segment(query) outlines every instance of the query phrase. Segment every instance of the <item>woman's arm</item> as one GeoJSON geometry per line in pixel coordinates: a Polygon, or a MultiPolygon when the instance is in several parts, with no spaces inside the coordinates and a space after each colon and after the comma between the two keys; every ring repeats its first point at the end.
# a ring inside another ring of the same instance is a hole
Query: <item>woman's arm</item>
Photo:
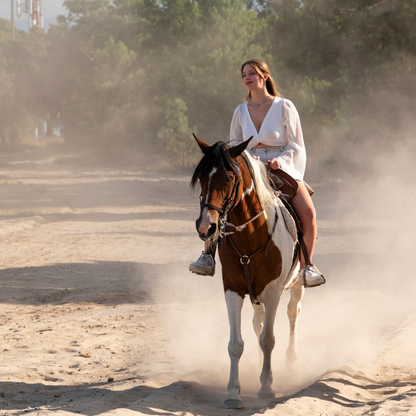
{"type": "Polygon", "coordinates": [[[285,129],[288,142],[284,151],[276,160],[279,162],[281,168],[297,180],[303,180],[306,166],[306,153],[299,115],[293,103],[288,100],[284,100],[282,104],[282,123],[285,129]]]}
{"type": "Polygon", "coordinates": [[[240,106],[239,106],[235,109],[231,123],[230,130],[230,144],[231,146],[235,146],[242,142],[243,142],[243,134],[241,125],[241,121],[240,106]]]}

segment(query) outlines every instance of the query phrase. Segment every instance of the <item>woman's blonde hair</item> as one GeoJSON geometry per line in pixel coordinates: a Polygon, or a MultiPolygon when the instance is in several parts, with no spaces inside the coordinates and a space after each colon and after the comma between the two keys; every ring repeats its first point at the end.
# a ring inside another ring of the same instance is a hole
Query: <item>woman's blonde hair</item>
{"type": "MultiPolygon", "coordinates": [[[[281,89],[277,83],[275,83],[270,73],[270,71],[266,63],[260,60],[256,59],[251,59],[244,62],[241,67],[241,76],[243,72],[244,66],[248,64],[251,65],[258,74],[260,76],[263,78],[265,74],[269,75],[266,81],[266,88],[268,93],[273,96],[283,98],[283,93],[281,89]]],[[[251,97],[251,93],[250,90],[246,96],[244,101],[248,101],[251,97]]]]}

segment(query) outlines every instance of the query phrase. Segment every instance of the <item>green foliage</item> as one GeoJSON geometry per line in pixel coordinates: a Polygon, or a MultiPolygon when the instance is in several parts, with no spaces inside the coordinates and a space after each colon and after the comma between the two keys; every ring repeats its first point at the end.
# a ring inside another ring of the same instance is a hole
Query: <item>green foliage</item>
{"type": "Polygon", "coordinates": [[[24,135],[28,134],[29,128],[37,124],[37,117],[43,112],[38,103],[41,92],[41,81],[42,61],[45,57],[47,44],[44,31],[35,28],[29,35],[19,30],[15,31],[15,42],[10,39],[10,25],[8,21],[0,18],[0,144],[16,146],[24,135]]]}
{"type": "MultiPolygon", "coordinates": [[[[165,118],[166,122],[166,127],[163,128],[161,132],[161,137],[166,145],[166,149],[169,153],[178,154],[181,158],[183,167],[188,165],[189,160],[194,161],[196,155],[199,155],[198,147],[192,137],[192,131],[188,126],[188,119],[186,115],[188,109],[184,101],[179,98],[174,99],[169,99],[167,102],[165,118]]],[[[194,127],[193,132],[196,133],[196,127],[194,127]]]]}
{"type": "Polygon", "coordinates": [[[0,138],[3,143],[16,142],[42,119],[53,127],[60,127],[67,141],[80,145],[129,151],[152,152],[161,155],[175,155],[180,165],[192,163],[195,149],[189,125],[205,141],[227,140],[232,112],[246,94],[240,78],[240,65],[246,59],[256,57],[265,60],[288,98],[294,101],[300,113],[310,153],[324,148],[336,151],[342,146],[362,146],[364,137],[376,137],[380,144],[389,146],[398,128],[409,123],[416,110],[416,32],[414,28],[416,5],[409,0],[272,0],[94,0],[65,0],[66,13],[47,33],[35,29],[28,33],[16,30],[16,40],[11,42],[9,21],[0,20],[0,138]],[[378,117],[362,116],[374,112],[378,117]]]}

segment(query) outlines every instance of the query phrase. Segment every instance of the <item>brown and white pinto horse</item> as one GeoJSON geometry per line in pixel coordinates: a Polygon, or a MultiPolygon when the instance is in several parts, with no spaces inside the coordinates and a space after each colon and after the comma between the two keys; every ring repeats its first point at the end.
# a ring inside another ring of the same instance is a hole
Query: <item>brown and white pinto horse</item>
{"type": "Polygon", "coordinates": [[[265,165],[253,158],[245,151],[248,141],[230,149],[223,141],[210,146],[195,137],[204,155],[196,168],[191,181],[192,189],[200,182],[201,189],[201,208],[200,215],[196,222],[197,230],[202,240],[219,241],[219,255],[222,266],[223,282],[230,326],[230,339],[228,348],[231,364],[228,392],[224,402],[226,408],[242,408],[238,370],[239,362],[244,346],[241,334],[241,312],[245,295],[249,293],[254,310],[253,326],[263,353],[263,364],[260,378],[261,386],[258,395],[263,398],[275,398],[274,393],[271,387],[273,381],[271,365],[271,354],[275,344],[275,339],[273,330],[276,312],[281,295],[285,290],[290,289],[291,295],[287,310],[290,323],[290,338],[287,353],[288,361],[297,362],[296,326],[301,309],[300,302],[304,293],[304,288],[296,282],[298,263],[295,247],[296,243],[286,227],[279,205],[267,179],[265,165]]]}

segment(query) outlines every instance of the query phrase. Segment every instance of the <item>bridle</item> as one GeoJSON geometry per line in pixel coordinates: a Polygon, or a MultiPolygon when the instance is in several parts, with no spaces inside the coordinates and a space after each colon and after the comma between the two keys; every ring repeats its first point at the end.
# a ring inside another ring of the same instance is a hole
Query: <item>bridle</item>
{"type": "Polygon", "coordinates": [[[200,199],[200,209],[207,207],[207,208],[217,210],[219,213],[219,222],[221,225],[219,238],[223,237],[222,232],[221,234],[222,229],[222,225],[228,216],[228,213],[237,205],[238,201],[238,197],[241,181],[241,174],[238,160],[236,160],[237,171],[237,175],[234,177],[234,181],[232,190],[230,196],[226,201],[221,208],[211,204],[202,202],[202,193],[200,199]]]}
{"type": "Polygon", "coordinates": [[[238,160],[236,158],[237,174],[234,178],[234,182],[232,191],[229,197],[225,203],[223,208],[221,208],[211,204],[202,202],[202,194],[200,197],[200,208],[205,208],[205,207],[216,210],[220,213],[218,221],[220,225],[219,238],[223,238],[224,237],[235,233],[235,232],[244,230],[246,226],[255,220],[263,214],[264,210],[261,211],[255,216],[245,223],[239,226],[235,226],[235,225],[227,221],[229,212],[237,205],[238,201],[238,197],[241,181],[242,183],[240,168],[238,160]],[[224,231],[228,227],[232,227],[235,229],[232,231],[224,231]]]}

